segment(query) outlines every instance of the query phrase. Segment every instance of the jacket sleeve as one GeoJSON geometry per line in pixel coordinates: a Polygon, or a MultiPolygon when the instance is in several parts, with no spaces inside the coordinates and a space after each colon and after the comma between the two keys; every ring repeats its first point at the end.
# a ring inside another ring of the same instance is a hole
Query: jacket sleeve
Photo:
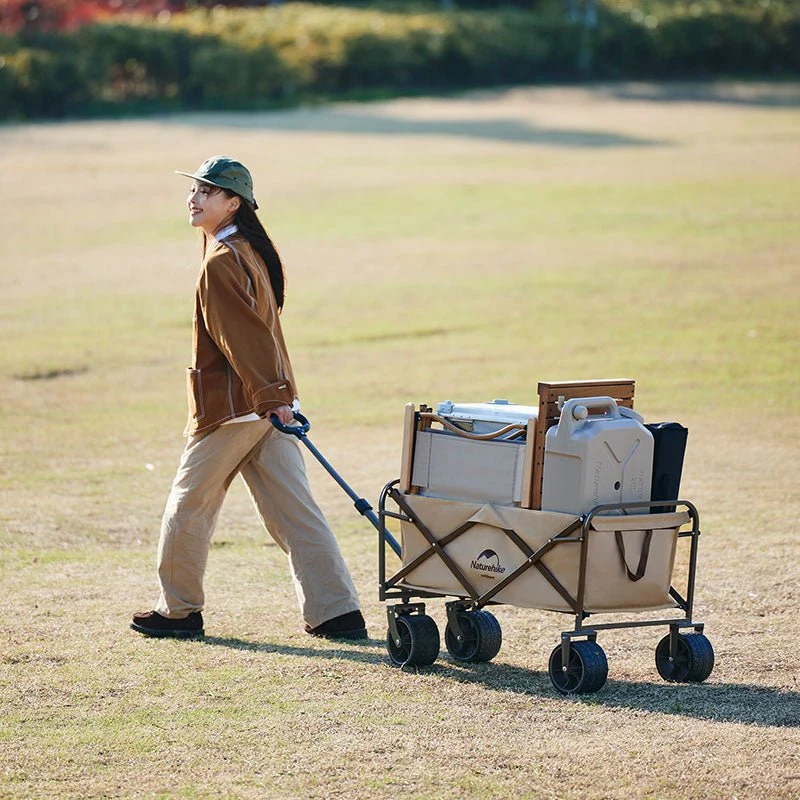
{"type": "Polygon", "coordinates": [[[236,372],[254,401],[256,413],[263,417],[273,408],[283,405],[292,405],[295,393],[290,377],[291,373],[280,352],[278,341],[282,340],[278,320],[271,304],[267,304],[266,319],[258,314],[253,300],[242,284],[240,275],[232,270],[226,259],[211,259],[201,273],[197,288],[206,327],[210,336],[236,372]]]}

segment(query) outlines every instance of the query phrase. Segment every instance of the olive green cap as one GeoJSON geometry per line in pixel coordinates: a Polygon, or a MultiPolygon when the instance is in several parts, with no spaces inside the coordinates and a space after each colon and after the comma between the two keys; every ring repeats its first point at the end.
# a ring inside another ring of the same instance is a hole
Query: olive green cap
{"type": "Polygon", "coordinates": [[[246,200],[257,210],[258,206],[254,198],[252,177],[249,171],[241,162],[226,156],[213,156],[202,163],[196,172],[190,173],[176,170],[176,174],[184,175],[214,186],[232,191],[246,200]]]}

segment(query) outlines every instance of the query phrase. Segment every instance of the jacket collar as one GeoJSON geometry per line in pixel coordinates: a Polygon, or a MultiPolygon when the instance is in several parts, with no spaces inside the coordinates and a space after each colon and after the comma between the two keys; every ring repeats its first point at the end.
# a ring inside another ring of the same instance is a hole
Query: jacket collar
{"type": "Polygon", "coordinates": [[[232,224],[219,231],[214,234],[214,238],[218,241],[222,241],[238,231],[236,224],[232,224]]]}

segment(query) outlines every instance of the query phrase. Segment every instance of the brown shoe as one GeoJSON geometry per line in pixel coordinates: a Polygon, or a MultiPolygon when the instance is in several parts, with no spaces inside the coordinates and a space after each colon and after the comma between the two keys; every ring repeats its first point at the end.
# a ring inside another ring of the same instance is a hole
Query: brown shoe
{"type": "Polygon", "coordinates": [[[352,639],[368,639],[365,621],[360,611],[356,610],[336,617],[313,628],[309,625],[305,625],[306,632],[312,635],[327,638],[352,639]]]}
{"type": "Polygon", "coordinates": [[[179,619],[169,619],[154,611],[134,614],[130,627],[134,630],[150,637],[171,638],[202,638],[204,634],[203,620],[201,612],[192,612],[187,617],[179,619]]]}

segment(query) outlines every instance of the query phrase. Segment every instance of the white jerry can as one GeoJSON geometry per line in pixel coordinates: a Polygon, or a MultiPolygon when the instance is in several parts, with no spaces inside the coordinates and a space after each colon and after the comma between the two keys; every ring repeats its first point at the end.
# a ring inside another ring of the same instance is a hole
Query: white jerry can
{"type": "MultiPolygon", "coordinates": [[[[549,429],[546,435],[542,495],[542,510],[581,514],[600,504],[621,502],[650,501],[654,444],[652,433],[644,427],[638,414],[626,409],[624,415],[611,397],[572,398],[564,404],[558,425],[549,429]],[[588,412],[603,409],[604,413],[598,415],[588,412]]],[[[632,513],[648,513],[645,508],[632,513]]]]}

